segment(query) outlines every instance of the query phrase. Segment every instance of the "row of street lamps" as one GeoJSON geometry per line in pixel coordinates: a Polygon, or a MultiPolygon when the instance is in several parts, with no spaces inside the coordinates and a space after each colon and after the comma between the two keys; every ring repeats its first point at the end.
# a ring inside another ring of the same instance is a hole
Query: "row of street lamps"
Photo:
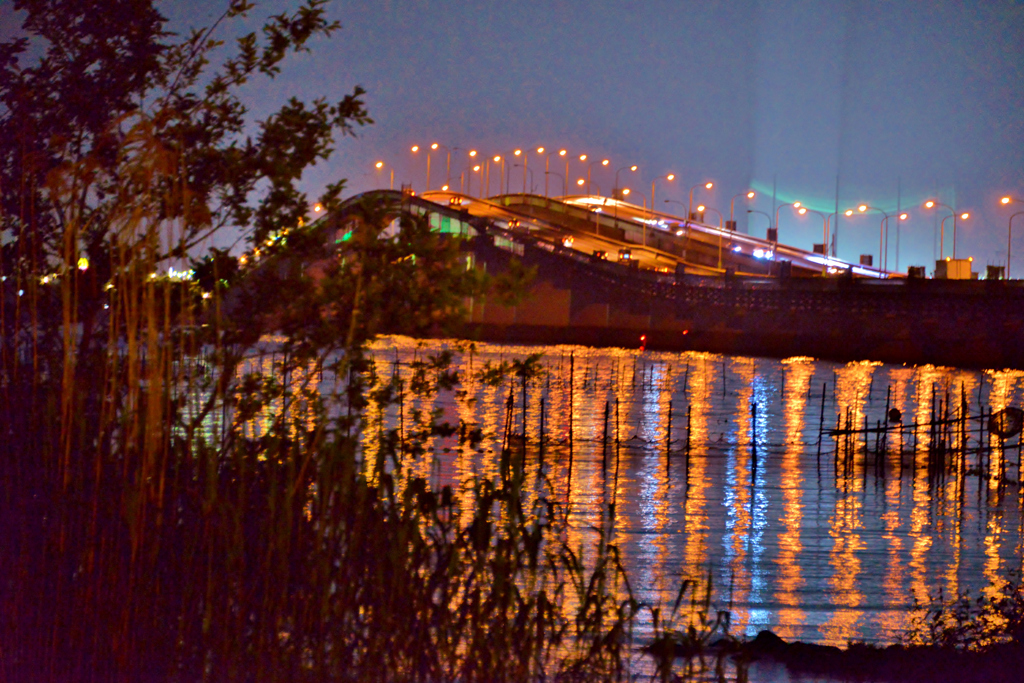
{"type": "MultiPolygon", "coordinates": [[[[467,194],[472,195],[472,173],[480,174],[480,196],[487,196],[490,191],[490,163],[499,165],[499,193],[509,192],[510,170],[514,167],[523,167],[523,194],[527,192],[527,174],[531,179],[531,191],[533,174],[529,166],[529,150],[518,148],[485,158],[476,150],[468,150],[469,164],[460,176],[460,192],[465,185],[467,194]],[[506,167],[506,158],[521,158],[524,163],[506,167]]],[[[567,189],[570,166],[570,156],[567,150],[548,151],[543,147],[537,147],[535,153],[545,157],[545,197],[549,196],[549,175],[561,177],[563,196],[568,194],[567,189]],[[550,171],[551,156],[557,156],[565,159],[565,175],[550,171]]],[[[844,212],[846,216],[873,211],[881,214],[878,268],[888,271],[888,223],[890,219],[908,220],[908,212],[890,213],[867,204],[861,204],[855,209],[849,209],[844,212]]],[[[940,221],[939,259],[945,258],[945,220],[953,218],[953,259],[957,258],[957,221],[970,219],[969,212],[959,212],[952,207],[936,200],[928,200],[923,206],[928,209],[939,207],[950,212],[940,221]]],[[[431,152],[443,148],[446,152],[446,183],[441,189],[449,190],[451,182],[451,156],[459,147],[451,148],[439,143],[433,143],[424,151],[426,158],[426,189],[430,188],[431,152]]],[[[599,187],[592,179],[593,166],[609,167],[610,162],[608,158],[588,162],[588,154],[579,154],[578,161],[586,164],[586,179],[580,177],[576,182],[580,188],[586,187],[586,193],[591,195],[591,185],[599,187]]],[[[800,201],[789,205],[800,214],[813,213],[823,220],[823,250],[827,255],[829,248],[831,215],[804,207],[800,201]]],[[[622,171],[637,172],[638,165],[629,165],[616,169],[613,195],[628,196],[632,190],[618,186],[622,171]]],[[[692,186],[688,191],[687,220],[693,215],[694,191],[702,186],[708,190],[714,189],[713,181],[692,186]]],[[[659,179],[671,183],[676,176],[670,173],[652,179],[650,211],[654,213],[656,184],[659,179]]],[[[1010,216],[1008,229],[1007,278],[1010,271],[1010,244],[1013,218],[1024,213],[1018,212],[1010,216]]],[[[734,199],[745,196],[748,200],[756,196],[753,191],[735,195],[730,201],[730,225],[734,222],[734,199]]],[[[780,205],[774,215],[775,238],[778,239],[779,211],[786,205],[780,205]]],[[[748,209],[748,213],[759,213],[768,217],[769,227],[773,227],[772,216],[761,211],[748,209]]],[[[1003,206],[1018,200],[1007,196],[1000,199],[1003,206]]],[[[394,167],[390,171],[390,187],[394,190],[394,167]]],[[[375,163],[378,172],[386,166],[383,160],[375,163]]],[[[411,152],[415,154],[422,150],[418,145],[412,145],[411,152]]],[[[647,200],[641,193],[637,193],[645,205],[647,200]]],[[[701,213],[707,208],[701,205],[697,211],[701,213]]],[[[722,214],[716,209],[710,209],[718,214],[721,220],[722,214]]]]}

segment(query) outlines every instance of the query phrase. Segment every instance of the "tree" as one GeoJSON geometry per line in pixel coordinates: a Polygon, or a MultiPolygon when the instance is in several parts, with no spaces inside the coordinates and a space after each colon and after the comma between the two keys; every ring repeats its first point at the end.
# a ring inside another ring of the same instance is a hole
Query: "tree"
{"type": "MultiPolygon", "coordinates": [[[[344,367],[356,367],[363,342],[381,328],[367,297],[387,299],[426,319],[457,309],[455,296],[471,278],[453,265],[453,247],[407,216],[395,238],[382,239],[382,225],[368,214],[354,252],[331,266],[326,278],[312,278],[302,265],[324,254],[317,232],[297,230],[310,203],[297,186],[305,169],[332,154],[335,140],[370,122],[359,86],[336,102],[290,100],[246,135],[249,117],[238,90],[255,79],[277,77],[287,56],[340,28],[326,17],[326,0],[306,0],[295,12],[269,17],[261,32],[243,36],[220,67],[210,65],[224,25],[253,11],[252,2],[231,0],[218,22],[182,37],[172,35],[151,0],[14,0],[24,19],[20,36],[0,45],[0,449],[0,520],[16,529],[0,551],[0,559],[21,570],[0,588],[0,603],[8,617],[0,635],[6,662],[60,661],[53,678],[138,674],[150,667],[169,671],[194,655],[175,648],[213,648],[199,623],[215,613],[230,621],[245,591],[282,568],[275,539],[291,539],[288,528],[276,537],[274,511],[302,509],[332,453],[352,459],[352,439],[327,444],[323,402],[308,389],[309,367],[341,348],[344,367]],[[259,268],[239,268],[234,256],[220,250],[197,262],[198,282],[165,277],[170,266],[182,267],[208,237],[225,228],[243,229],[251,245],[265,251],[259,268]],[[288,334],[281,382],[249,373],[242,365],[261,335],[273,328],[288,334]],[[191,566],[173,553],[195,541],[215,567],[218,606],[196,597],[191,566]],[[252,577],[238,553],[259,552],[231,532],[233,515],[250,515],[257,535],[269,534],[266,577],[252,577]],[[410,263],[431,267],[430,288],[451,287],[441,307],[424,291],[409,305],[410,263]],[[272,414],[269,432],[255,439],[244,431],[245,415],[272,414]],[[317,425],[310,429],[293,416],[294,395],[306,396],[317,425]],[[248,296],[273,315],[253,317],[239,307],[248,296]]],[[[328,212],[337,207],[344,184],[339,180],[318,199],[328,212]]],[[[269,620],[257,639],[277,632],[269,620]]],[[[246,647],[225,649],[244,658],[246,647]]],[[[289,593],[288,581],[271,589],[289,593]]]]}

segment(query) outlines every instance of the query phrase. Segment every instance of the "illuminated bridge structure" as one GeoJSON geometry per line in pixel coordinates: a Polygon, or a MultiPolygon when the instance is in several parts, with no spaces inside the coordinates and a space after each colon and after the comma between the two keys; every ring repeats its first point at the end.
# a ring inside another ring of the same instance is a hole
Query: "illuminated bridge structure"
{"type": "Polygon", "coordinates": [[[817,254],[600,197],[547,198],[528,194],[510,194],[483,200],[449,192],[429,192],[420,197],[393,191],[376,191],[352,198],[335,214],[318,221],[332,234],[344,232],[348,206],[367,199],[400,203],[405,210],[427,216],[434,229],[462,236],[468,260],[476,268],[498,273],[514,259],[536,269],[536,277],[519,306],[507,306],[481,299],[469,302],[470,313],[463,332],[466,337],[490,341],[552,344],[562,343],[672,350],[693,350],[774,357],[807,356],[844,361],[859,360],[997,368],[1024,368],[1024,281],[906,279],[817,254]]]}

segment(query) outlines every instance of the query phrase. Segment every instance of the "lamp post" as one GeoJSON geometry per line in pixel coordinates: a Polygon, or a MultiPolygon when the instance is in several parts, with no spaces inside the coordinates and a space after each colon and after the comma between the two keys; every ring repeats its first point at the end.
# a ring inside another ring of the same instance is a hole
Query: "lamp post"
{"type": "Polygon", "coordinates": [[[447,153],[446,168],[446,184],[450,186],[451,180],[450,172],[451,168],[451,155],[452,149],[442,144],[436,142],[431,144],[430,149],[435,150],[439,148],[439,147],[445,149],[447,153]]]}
{"type": "MultiPolygon", "coordinates": [[[[591,170],[594,165],[599,165],[606,166],[610,163],[610,159],[604,159],[599,162],[591,162],[587,167],[587,194],[590,195],[591,174],[591,170]]],[[[582,155],[580,160],[585,160],[587,155],[582,155]]]]}
{"type": "Polygon", "coordinates": [[[769,222],[768,229],[770,230],[772,227],[772,219],[771,215],[763,211],[757,210],[747,209],[747,214],[754,213],[766,216],[769,222]]]}
{"type": "MultiPolygon", "coordinates": [[[[778,244],[778,235],[779,215],[780,209],[788,204],[781,204],[776,208],[775,215],[776,238],[775,243],[778,244]]],[[[794,209],[800,209],[802,205],[801,202],[798,201],[788,205],[789,206],[794,209]]]]}
{"type": "MultiPolygon", "coordinates": [[[[378,172],[378,185],[380,182],[380,172],[385,165],[383,161],[379,161],[375,163],[375,167],[378,172]]],[[[390,170],[390,189],[393,190],[394,178],[394,168],[389,166],[390,170]]]]}
{"type": "MultiPolygon", "coordinates": [[[[506,175],[505,161],[507,153],[501,156],[501,168],[502,176],[505,181],[504,192],[501,194],[507,194],[509,191],[509,180],[508,175],[506,175]]],[[[521,149],[518,148],[509,152],[516,157],[520,157],[523,153],[521,149]]],[[[511,170],[511,165],[508,169],[509,174],[511,170]]],[[[524,181],[525,179],[525,173],[524,175],[524,181]]]]}
{"type": "MultiPolygon", "coordinates": [[[[476,149],[471,149],[468,153],[469,159],[467,163],[467,168],[471,169],[474,172],[479,172],[480,168],[480,164],[474,164],[477,159],[478,153],[476,149]]],[[[467,194],[472,197],[471,188],[471,182],[472,174],[467,172],[467,194]]],[[[482,181],[481,184],[481,196],[483,196],[482,189],[482,181]]]]}
{"type": "Polygon", "coordinates": [[[615,183],[613,189],[613,199],[616,192],[619,191],[619,173],[623,170],[628,170],[634,172],[638,169],[637,165],[630,165],[632,166],[623,167],[616,170],[615,179],[615,183]]]}
{"type": "MultiPolygon", "coordinates": [[[[545,197],[549,197],[548,188],[548,176],[550,173],[549,167],[550,163],[550,157],[555,154],[555,152],[551,152],[546,155],[545,172],[545,197]]],[[[568,165],[567,150],[561,149],[556,153],[562,157],[566,157],[566,165],[568,171],[568,165]]],[[[566,171],[566,175],[562,176],[563,180],[563,197],[565,194],[565,179],[568,175],[566,171]]]]}
{"type": "MultiPolygon", "coordinates": [[[[425,155],[426,157],[426,182],[425,191],[429,191],[430,169],[430,155],[428,150],[425,155]]],[[[413,145],[410,150],[415,154],[420,151],[420,147],[417,145],[413,145]]]]}
{"type": "Polygon", "coordinates": [[[734,203],[735,199],[741,196],[744,196],[748,199],[753,199],[755,195],[755,191],[749,191],[746,193],[741,193],[736,195],[731,198],[730,203],[730,223],[734,223],[734,203]]]}
{"type": "MultiPolygon", "coordinates": [[[[934,200],[929,200],[924,204],[925,208],[941,207],[946,209],[950,212],[953,219],[953,253],[952,258],[956,260],[956,239],[957,211],[948,205],[934,200]]],[[[945,216],[940,224],[940,259],[944,259],[944,220],[950,216],[945,216]]],[[[969,217],[969,212],[963,212],[958,217],[966,221],[969,217]]]]}
{"type": "MultiPolygon", "coordinates": [[[[885,270],[883,265],[884,233],[889,214],[879,208],[864,204],[860,204],[857,208],[858,213],[864,213],[868,211],[876,211],[882,214],[883,218],[880,222],[880,236],[879,259],[878,263],[876,267],[880,270],[885,270]]],[[[844,213],[848,217],[852,216],[854,212],[851,208],[844,213]]]]}
{"type": "MultiPolygon", "coordinates": [[[[898,217],[898,221],[906,221],[909,215],[907,212],[902,212],[898,214],[890,214],[886,213],[882,223],[884,227],[885,241],[884,262],[880,263],[884,271],[888,271],[887,264],[888,251],[887,247],[888,241],[888,220],[893,217],[898,217]]],[[[880,238],[880,249],[881,247],[881,236],[880,238]]],[[[881,256],[879,261],[882,261],[881,256]]]]}
{"type": "MultiPolygon", "coordinates": [[[[702,186],[699,184],[690,188],[689,193],[688,209],[687,220],[689,221],[692,215],[693,195],[693,191],[697,188],[702,186]]],[[[713,188],[713,182],[710,181],[703,184],[704,188],[709,190],[713,188]]]]}
{"type": "Polygon", "coordinates": [[[651,197],[652,197],[651,211],[652,215],[651,217],[653,218],[653,213],[655,209],[655,184],[657,180],[662,179],[669,181],[673,181],[676,176],[672,173],[666,174],[668,175],[659,176],[652,181],[651,197]]]}
{"type": "Polygon", "coordinates": [[[559,177],[562,181],[563,185],[563,191],[562,195],[563,197],[567,195],[567,191],[566,180],[564,176],[556,172],[550,171],[546,171],[545,175],[546,195],[547,193],[547,185],[548,183],[547,176],[551,175],[555,175],[559,177]]]}
{"type": "MultiPolygon", "coordinates": [[[[472,197],[471,189],[471,185],[472,173],[478,173],[481,171],[481,167],[478,163],[472,167],[471,171],[468,175],[467,180],[467,194],[472,197]]],[[[479,182],[482,189],[482,177],[479,182]]],[[[481,188],[481,198],[483,197],[483,193],[481,188]]]]}
{"type": "Polygon", "coordinates": [[[534,184],[533,175],[533,171],[527,168],[525,164],[514,164],[514,167],[524,167],[524,183],[523,194],[526,194],[526,187],[525,182],[526,175],[528,172],[530,179],[530,190],[532,194],[534,184]]]}
{"type": "MultiPolygon", "coordinates": [[[[1015,217],[1020,215],[1024,215],[1024,211],[1020,212],[1016,212],[1009,217],[1008,232],[1007,264],[1006,271],[1006,278],[1010,280],[1011,247],[1012,233],[1012,224],[1015,217]]],[[[1008,196],[1001,198],[1000,202],[1003,205],[1007,205],[1013,202],[1018,202],[1021,200],[1008,196]]]]}
{"type": "Polygon", "coordinates": [[[707,210],[711,210],[719,216],[719,233],[718,268],[722,269],[723,238],[723,234],[724,228],[723,223],[724,217],[721,212],[714,208],[701,205],[697,208],[699,212],[703,212],[707,210]]]}
{"type": "Polygon", "coordinates": [[[801,206],[798,210],[798,214],[803,215],[809,212],[818,215],[823,221],[823,255],[827,257],[828,231],[828,216],[818,211],[806,208],[808,207],[801,206]]]}

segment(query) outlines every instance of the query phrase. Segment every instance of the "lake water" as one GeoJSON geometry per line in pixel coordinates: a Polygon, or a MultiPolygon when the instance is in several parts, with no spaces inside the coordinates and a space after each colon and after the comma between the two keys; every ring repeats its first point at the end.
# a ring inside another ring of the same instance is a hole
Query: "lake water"
{"type": "MultiPolygon", "coordinates": [[[[527,385],[527,469],[535,476],[542,466],[550,484],[549,496],[569,506],[570,544],[592,544],[610,501],[617,503],[613,539],[623,555],[636,595],[650,603],[671,604],[681,578],[712,579],[716,605],[733,610],[733,633],[752,636],[766,627],[784,638],[843,646],[850,640],[890,643],[907,627],[914,602],[967,590],[977,593],[1022,566],[1022,495],[1018,484],[1019,436],[1002,443],[979,429],[982,420],[952,421],[962,413],[970,417],[1022,403],[1024,373],[1016,371],[968,371],[949,368],[892,366],[868,362],[843,364],[800,358],[780,360],[705,354],[555,346],[538,347],[477,344],[470,349],[451,343],[385,337],[372,346],[378,373],[410,373],[409,363],[448,348],[455,350],[453,365],[465,379],[485,366],[541,353],[541,374],[527,385]],[[889,408],[899,409],[903,430],[894,421],[884,440],[878,431],[833,438],[827,431],[840,424],[876,428],[889,408]],[[928,427],[933,409],[951,419],[942,436],[928,427]],[[538,458],[543,399],[544,463],[538,458]],[[948,448],[943,462],[933,447],[941,438],[948,448]],[[966,437],[967,459],[954,457],[966,437]]],[[[522,388],[511,376],[496,387],[467,380],[462,398],[444,391],[429,405],[406,404],[404,410],[440,408],[443,420],[482,428],[483,442],[460,445],[457,437],[437,438],[426,456],[411,464],[436,484],[468,490],[476,476],[497,477],[510,388],[513,396],[512,431],[522,434],[522,388]]],[[[366,449],[374,450],[374,430],[366,430],[366,449]]]]}

